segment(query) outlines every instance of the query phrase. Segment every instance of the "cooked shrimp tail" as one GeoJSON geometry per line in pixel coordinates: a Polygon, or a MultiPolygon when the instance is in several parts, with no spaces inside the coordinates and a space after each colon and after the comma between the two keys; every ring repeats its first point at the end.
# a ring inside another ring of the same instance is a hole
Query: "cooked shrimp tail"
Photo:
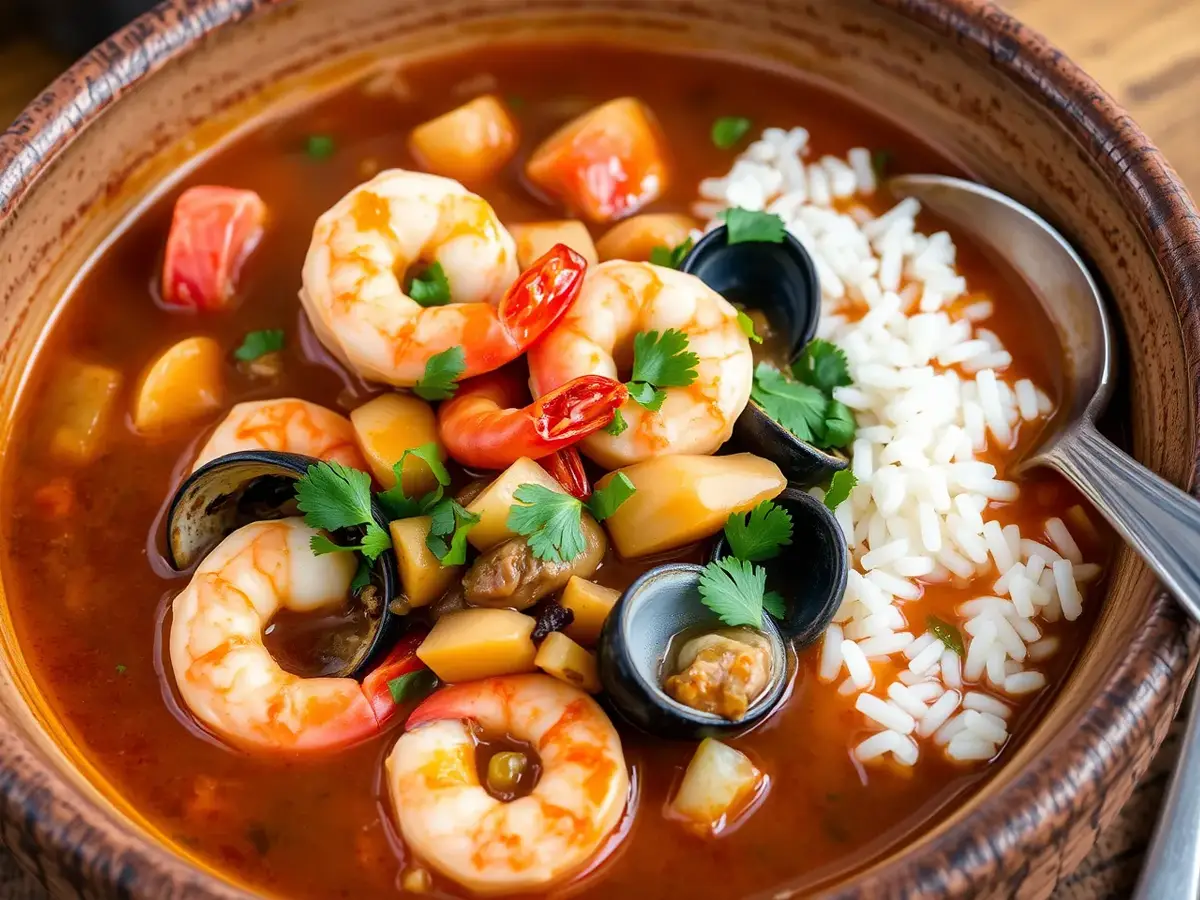
{"type": "Polygon", "coordinates": [[[554,477],[559,484],[573,496],[582,500],[588,498],[591,493],[591,485],[583,465],[581,456],[575,447],[571,445],[537,461],[543,468],[554,477]]]}
{"type": "Polygon", "coordinates": [[[496,372],[475,378],[461,385],[456,396],[441,406],[438,413],[439,436],[450,455],[464,465],[487,469],[502,469],[522,457],[541,459],[569,446],[610,423],[629,393],[620,382],[604,376],[586,375],[572,380],[525,406],[517,406],[528,396],[524,386],[512,373],[496,372]]]}
{"type": "Polygon", "coordinates": [[[498,316],[518,348],[523,351],[559,320],[579,294],[588,263],[581,255],[560,242],[532,263],[506,291],[498,307],[498,316]]]}

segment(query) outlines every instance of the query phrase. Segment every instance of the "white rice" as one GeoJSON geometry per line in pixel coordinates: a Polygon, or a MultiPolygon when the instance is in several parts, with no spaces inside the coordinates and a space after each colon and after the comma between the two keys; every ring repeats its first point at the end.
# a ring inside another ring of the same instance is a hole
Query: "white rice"
{"type": "Polygon", "coordinates": [[[807,130],[768,128],[736,161],[727,176],[703,180],[695,213],[717,227],[716,213],[730,205],[775,213],[810,253],[819,274],[823,305],[819,334],[845,350],[854,384],[835,389],[834,397],[854,410],[859,426],[849,454],[858,485],[834,512],[855,560],[844,597],[820,648],[817,680],[853,700],[865,724],[881,730],[854,747],[857,759],[916,765],[921,748],[938,747],[956,763],[975,764],[995,758],[1007,741],[1011,708],[1046,687],[1046,674],[1037,668],[1056,654],[1061,638],[1046,630],[1065,627],[1082,615],[1087,585],[1103,574],[1100,565],[1085,559],[1076,536],[1094,544],[1097,529],[1079,506],[1028,530],[996,520],[997,505],[1019,502],[1020,490],[979,454],[1008,451],[1023,427],[1044,421],[1055,409],[1049,395],[1029,378],[1008,378],[1012,357],[987,324],[1000,299],[973,292],[956,267],[956,249],[949,233],[924,234],[917,229],[918,202],[909,197],[878,216],[865,204],[878,188],[868,148],[854,148],[844,157],[810,158],[807,130]],[[925,616],[903,611],[935,581],[978,591],[947,619],[966,644],[962,657],[918,625],[925,616]]]}

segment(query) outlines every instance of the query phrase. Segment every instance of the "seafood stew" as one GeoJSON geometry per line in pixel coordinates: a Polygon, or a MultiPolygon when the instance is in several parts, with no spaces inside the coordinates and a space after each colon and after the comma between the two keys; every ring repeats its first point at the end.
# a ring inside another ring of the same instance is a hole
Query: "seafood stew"
{"type": "Polygon", "coordinates": [[[239,883],[284,896],[541,893],[571,885],[586,895],[684,883],[700,897],[835,880],[934,821],[1006,755],[1083,640],[1107,543],[1073,492],[1051,475],[1007,479],[1004,464],[1058,399],[1051,331],[1018,283],[907,202],[891,203],[881,180],[889,171],[954,171],[948,162],[871,112],[806,83],[723,60],[608,48],[510,46],[388,71],[290,118],[270,122],[205,161],[97,258],[50,334],[20,411],[30,439],[7,464],[9,595],[19,639],[50,706],[103,782],[184,853],[239,883]],[[784,574],[807,565],[814,541],[777,501],[792,475],[731,434],[751,399],[799,441],[848,458],[846,470],[797,485],[825,504],[849,552],[844,587],[819,638],[774,654],[763,639],[801,598],[784,574]],[[811,254],[823,297],[817,336],[796,354],[751,297],[723,298],[681,269],[692,241],[722,224],[739,240],[771,242],[790,232],[811,254]],[[679,596],[721,621],[661,648],[662,699],[638,730],[602,682],[623,593],[642,574],[674,561],[695,565],[679,596]],[[243,484],[237,527],[186,573],[169,565],[167,506],[187,475],[216,472],[235,452],[299,453],[311,460],[287,485],[243,484]],[[732,724],[717,737],[667,739],[654,730],[677,702],[732,724]],[[778,675],[787,688],[753,729],[737,728],[778,675]],[[358,648],[387,620],[401,633],[358,667],[358,648]],[[381,592],[377,566],[394,566],[399,592],[381,592]]]}

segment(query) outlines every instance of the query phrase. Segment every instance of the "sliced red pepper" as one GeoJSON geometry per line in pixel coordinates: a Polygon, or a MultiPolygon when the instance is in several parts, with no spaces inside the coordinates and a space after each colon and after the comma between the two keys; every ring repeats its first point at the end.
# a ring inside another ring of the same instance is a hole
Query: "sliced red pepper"
{"type": "Polygon", "coordinates": [[[498,305],[498,315],[516,344],[523,351],[559,320],[579,294],[587,267],[584,257],[564,244],[558,243],[531,264],[508,289],[498,305]]]}
{"type": "Polygon", "coordinates": [[[591,493],[591,487],[578,450],[572,446],[560,450],[537,461],[570,495],[582,500],[587,499],[591,493]]]}
{"type": "Polygon", "coordinates": [[[197,186],[187,190],[177,199],[167,242],[162,277],[162,299],[169,306],[198,311],[213,311],[228,308],[236,293],[238,278],[243,264],[262,237],[267,214],[266,205],[254,191],[218,186],[197,186]]]}

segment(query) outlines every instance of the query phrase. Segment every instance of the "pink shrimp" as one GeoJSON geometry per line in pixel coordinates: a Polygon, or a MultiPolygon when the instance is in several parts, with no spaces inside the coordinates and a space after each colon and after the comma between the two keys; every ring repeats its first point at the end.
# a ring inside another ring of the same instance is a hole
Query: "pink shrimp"
{"type": "Polygon", "coordinates": [[[245,402],[235,405],[218,426],[199,453],[193,467],[193,471],[213,459],[233,452],[249,450],[269,450],[302,454],[328,461],[337,461],[347,466],[365,471],[370,471],[356,443],[355,431],[349,419],[319,405],[295,398],[282,398],[273,400],[245,402]]]}
{"type": "Polygon", "coordinates": [[[228,306],[234,296],[241,267],[262,237],[267,210],[261,198],[252,191],[220,186],[197,186],[184,191],[176,202],[166,248],[162,276],[162,299],[168,306],[203,311],[219,310],[228,306]]]}

